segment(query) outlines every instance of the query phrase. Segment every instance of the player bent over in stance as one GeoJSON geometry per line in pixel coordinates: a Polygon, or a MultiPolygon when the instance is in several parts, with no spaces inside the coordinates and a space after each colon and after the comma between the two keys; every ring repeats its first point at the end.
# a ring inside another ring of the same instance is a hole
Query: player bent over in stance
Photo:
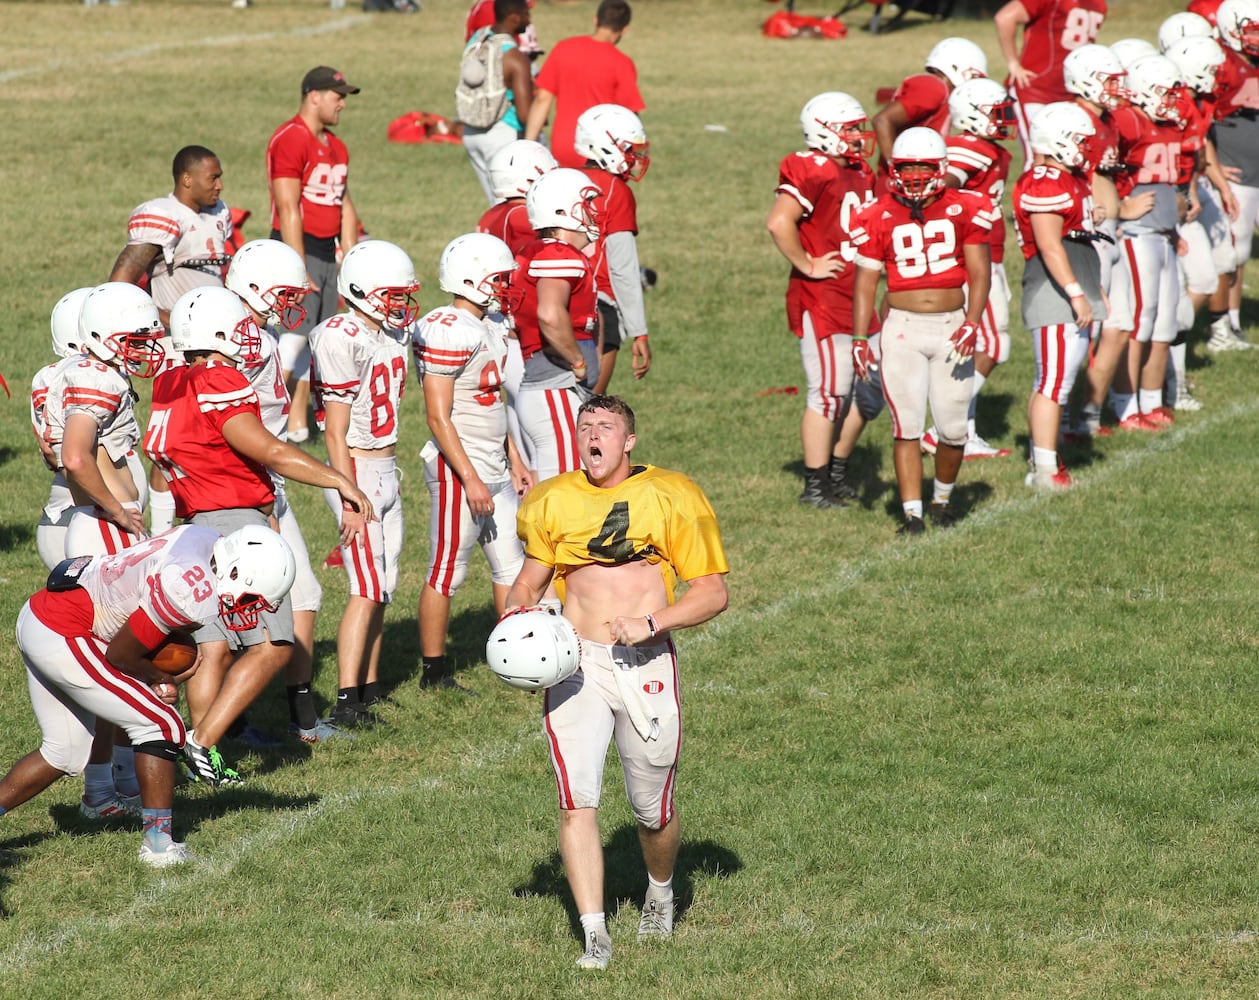
{"type": "Polygon", "coordinates": [[[613,952],[604,914],[603,862],[597,816],[608,741],[615,738],[650,880],[638,932],[639,941],[671,936],[673,912],[672,876],[681,836],[673,798],[681,735],[680,688],[672,630],[705,623],[727,608],[727,565],[714,512],[700,488],[683,474],[629,461],[636,440],[634,413],[618,396],[594,396],[579,407],[577,433],[583,468],[551,479],[532,489],[521,508],[517,527],[525,543],[526,561],[507,597],[508,612],[537,604],[553,579],[564,600],[564,614],[582,639],[580,670],[545,692],[543,722],[559,791],[561,854],[582,925],[586,948],[577,964],[584,969],[605,969],[613,952]],[[685,593],[674,601],[676,579],[688,583],[685,593]]]}
{"type": "Polygon", "coordinates": [[[0,782],[0,814],[36,796],[63,775],[80,773],[87,762],[97,717],[123,729],[134,747],[144,829],[139,859],[148,865],[163,867],[192,859],[184,844],[172,839],[172,812],[175,763],[187,735],[176,707],[177,685],[195,673],[196,665],[177,675],[162,673],[152,662],[153,651],[173,632],[185,633],[216,619],[232,630],[250,626],[263,608],[274,608],[291,586],[294,574],[293,554],[277,534],[261,526],[246,527],[226,537],[207,527],[187,524],[142,542],[116,555],[67,559],[51,573],[46,588],[32,596],[19,613],[16,638],[26,667],[30,699],[44,737],[40,748],[22,758],[0,782]]]}
{"type": "Polygon", "coordinates": [[[888,312],[881,335],[883,389],[892,422],[894,462],[905,521],[897,533],[911,535],[923,533],[921,438],[929,402],[938,435],[930,518],[940,528],[955,522],[949,503],[963,457],[974,372],[973,357],[992,278],[988,240],[997,211],[985,194],[945,188],[947,153],[944,139],[932,129],[917,127],[902,132],[895,142],[889,167],[889,191],[862,212],[852,224],[858,269],[854,294],[853,363],[857,377],[867,378],[871,359],[868,340],[880,272],[886,267],[888,312]]]}
{"type": "Polygon", "coordinates": [[[851,359],[855,249],[849,238],[849,227],[857,212],[874,200],[874,175],[866,161],[874,146],[865,111],[856,99],[842,92],[826,92],[813,97],[802,109],[800,120],[807,150],[788,155],[781,161],[776,197],[766,223],[777,249],[792,264],[786,299],[788,327],[798,339],[807,385],[806,407],[800,424],[804,466],[804,487],[799,502],[820,509],[846,506],[835,492],[834,474],[843,467],[833,461],[845,401],[854,383],[851,359]]]}
{"type": "Polygon", "coordinates": [[[1069,472],[1058,467],[1057,442],[1062,411],[1087,352],[1091,322],[1105,317],[1101,283],[1101,262],[1092,244],[1096,241],[1087,146],[1095,131],[1089,113],[1074,103],[1060,102],[1047,105],[1031,123],[1031,142],[1035,157],[1034,165],[1015,184],[1013,199],[1018,239],[1026,261],[1023,278],[1022,311],[1025,326],[1032,332],[1036,373],[1027,408],[1032,452],[1027,485],[1039,489],[1068,489],[1073,485],[1069,472]]]}
{"type": "Polygon", "coordinates": [[[413,335],[413,347],[431,438],[421,453],[430,496],[430,563],[418,606],[422,667],[421,687],[458,687],[444,659],[451,598],[465,578],[472,548],[479,544],[490,565],[495,607],[501,616],[508,590],[523,564],[523,549],[514,531],[518,501],[532,486],[532,478],[510,436],[501,380],[508,356],[509,280],[518,265],[505,242],[482,232],[459,236],[446,247],[439,264],[440,288],[453,296],[453,304],[433,310],[420,321],[413,335]]]}
{"type": "Polygon", "coordinates": [[[331,466],[367,492],[380,518],[367,522],[360,513],[344,503],[341,518],[342,558],[349,582],[349,598],[337,633],[338,697],[332,715],[333,724],[350,727],[371,724],[376,718],[367,710],[382,698],[378,678],[384,608],[396,590],[404,530],[396,455],[399,401],[405,386],[411,330],[417,315],[415,296],[420,288],[410,257],[398,246],[379,239],[357,243],[343,258],[337,286],[349,309],[322,322],[311,334],[312,382],[319,409],[325,410],[325,438],[331,466]]]}

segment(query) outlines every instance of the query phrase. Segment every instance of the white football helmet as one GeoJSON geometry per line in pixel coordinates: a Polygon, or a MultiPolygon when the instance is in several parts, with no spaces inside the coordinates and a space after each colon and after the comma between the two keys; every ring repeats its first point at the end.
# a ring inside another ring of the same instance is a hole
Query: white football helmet
{"type": "Polygon", "coordinates": [[[536,231],[552,227],[584,233],[593,240],[598,238],[598,220],[593,200],[599,196],[599,190],[585,174],[572,168],[558,168],[548,172],[534,182],[526,196],[526,205],[529,222],[536,231]]]}
{"type": "Polygon", "coordinates": [[[584,111],[577,120],[573,142],[575,151],[610,173],[629,181],[639,181],[646,173],[650,162],[648,137],[638,115],[626,108],[615,104],[598,104],[584,111]]]}
{"type": "Polygon", "coordinates": [[[1163,55],[1152,54],[1142,57],[1130,65],[1128,72],[1128,84],[1133,103],[1139,107],[1154,121],[1183,124],[1180,103],[1184,96],[1183,86],[1178,68],[1172,60],[1163,55]]]}
{"type": "Polygon", "coordinates": [[[296,576],[296,562],[291,548],[278,533],[263,525],[247,525],[216,541],[212,547],[211,570],[216,580],[219,597],[220,615],[226,628],[233,631],[245,631],[257,627],[262,611],[274,613],[291,588],[296,576]]]}
{"type": "Polygon", "coordinates": [[[240,297],[266,320],[274,320],[289,331],[296,329],[307,315],[302,302],[308,290],[307,270],[302,256],[282,241],[273,239],[257,239],[246,243],[233,255],[224,282],[225,286],[240,297]]]}
{"type": "Polygon", "coordinates": [[[1250,56],[1259,55],[1259,0],[1226,0],[1219,6],[1216,16],[1216,24],[1221,41],[1233,51],[1250,56]]]}
{"type": "Polygon", "coordinates": [[[1125,87],[1126,71],[1122,62],[1110,47],[1097,44],[1086,44],[1068,53],[1063,62],[1064,85],[1068,91],[1105,109],[1116,109],[1129,98],[1125,87]]]}
{"type": "Polygon", "coordinates": [[[948,102],[952,125],[959,130],[987,139],[1008,139],[1013,136],[1016,123],[1013,99],[1002,85],[985,77],[965,81],[950,94],[948,102]]]}
{"type": "Polygon", "coordinates": [[[532,183],[543,174],[556,168],[558,164],[549,150],[540,143],[530,140],[516,140],[499,149],[491,158],[488,165],[493,196],[499,200],[525,196],[532,183]]]}
{"type": "Polygon", "coordinates": [[[924,127],[912,127],[900,133],[894,142],[889,167],[889,187],[909,202],[919,203],[944,189],[947,164],[947,148],[944,140],[936,130],[924,127]]]}
{"type": "Polygon", "coordinates": [[[806,146],[826,155],[856,160],[864,160],[872,154],[874,147],[874,137],[869,125],[868,116],[859,101],[847,93],[831,91],[819,94],[810,99],[801,111],[800,121],[806,146]]]}
{"type": "Polygon", "coordinates": [[[256,361],[261,355],[261,334],[252,317],[237,294],[222,286],[202,286],[182,294],[170,310],[170,334],[172,345],[179,352],[213,351],[225,355],[238,364],[244,361],[256,361]]]}
{"type": "Polygon", "coordinates": [[[439,263],[439,285],[442,290],[452,295],[459,296],[488,311],[512,310],[510,278],[518,266],[508,246],[500,239],[490,234],[471,233],[455,238],[444,250],[439,263]]]}
{"type": "Polygon", "coordinates": [[[158,341],[164,333],[155,304],[148,294],[133,284],[122,282],[108,282],[94,288],[84,297],[78,320],[78,342],[80,349],[106,362],[115,362],[137,377],[150,378],[156,374],[164,356],[158,341]]]}
{"type": "Polygon", "coordinates": [[[93,289],[89,286],[73,290],[62,297],[54,307],[51,316],[51,336],[54,353],[63,358],[70,357],[82,353],[79,335],[79,317],[84,300],[93,289]]]}
{"type": "Polygon", "coordinates": [[[1209,21],[1200,15],[1189,11],[1183,11],[1171,15],[1164,20],[1159,28],[1157,39],[1159,51],[1165,54],[1174,42],[1185,37],[1203,37],[1212,38],[1216,36],[1216,31],[1209,21]]]}
{"type": "Polygon", "coordinates": [[[411,259],[399,246],[383,240],[368,240],[357,243],[342,258],[337,285],[339,294],[360,311],[383,325],[402,330],[415,322],[418,312],[417,294],[420,288],[411,259]]]}
{"type": "Polygon", "coordinates": [[[1088,140],[1097,133],[1091,117],[1083,108],[1072,102],[1056,102],[1045,106],[1030,123],[1030,142],[1033,152],[1053,157],[1068,168],[1077,169],[1084,165],[1088,157],[1088,140]]]}
{"type": "Polygon", "coordinates": [[[1133,62],[1146,55],[1157,54],[1157,50],[1154,45],[1144,39],[1136,38],[1124,38],[1110,44],[1109,47],[1119,60],[1125,69],[1130,68],[1133,62]]]}
{"type": "Polygon", "coordinates": [[[959,37],[949,37],[938,42],[930,51],[925,62],[925,68],[942,73],[955,88],[966,80],[987,76],[987,61],[984,52],[972,41],[959,37]]]}
{"type": "Polygon", "coordinates": [[[1226,62],[1224,52],[1213,39],[1199,36],[1187,36],[1173,42],[1164,54],[1176,65],[1185,84],[1199,95],[1209,95],[1215,91],[1218,69],[1226,62]]]}
{"type": "Polygon", "coordinates": [[[486,659],[491,670],[506,683],[523,690],[534,691],[552,686],[572,676],[580,665],[581,641],[573,625],[562,616],[542,609],[530,609],[509,614],[498,622],[487,640],[486,659]]]}

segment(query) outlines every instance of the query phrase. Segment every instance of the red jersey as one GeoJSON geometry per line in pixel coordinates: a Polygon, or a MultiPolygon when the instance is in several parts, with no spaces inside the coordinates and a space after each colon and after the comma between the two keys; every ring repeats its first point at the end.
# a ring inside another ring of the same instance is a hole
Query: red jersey
{"type": "Polygon", "coordinates": [[[524,198],[501,201],[490,208],[482,215],[477,227],[478,232],[490,234],[500,239],[507,245],[514,255],[518,254],[525,246],[537,239],[536,234],[529,222],[527,210],[524,198]]]}
{"type": "Polygon", "coordinates": [[[275,178],[298,178],[301,184],[300,206],[304,233],[322,239],[331,239],[340,236],[342,205],[347,185],[349,155],[345,144],[331,132],[326,130],[327,144],[321,143],[300,116],[295,116],[278,128],[269,141],[266,154],[268,184],[272,194],[272,229],[279,231],[280,223],[271,183],[275,178]]]}
{"type": "Polygon", "coordinates": [[[514,316],[523,358],[527,359],[543,348],[544,344],[537,318],[537,283],[540,278],[555,278],[565,281],[571,287],[568,309],[574,333],[578,340],[593,340],[597,314],[597,294],[591,263],[581,252],[561,241],[552,239],[538,239],[524,248],[517,256],[519,267],[517,274],[523,293],[523,301],[514,316]]]}
{"type": "Polygon", "coordinates": [[[258,508],[273,502],[272,480],[265,467],[235,452],[224,439],[222,428],[227,421],[244,411],[260,418],[258,397],[244,373],[227,363],[211,361],[202,364],[179,367],[160,373],[154,381],[151,413],[144,441],[144,452],[162,471],[174,496],[177,516],[187,518],[201,512],[238,508],[258,508]]]}
{"type": "Polygon", "coordinates": [[[1116,186],[1121,197],[1125,197],[1139,184],[1175,184],[1183,132],[1179,126],[1155,122],[1141,110],[1134,107],[1119,108],[1109,114],[1109,118],[1118,138],[1119,157],[1123,170],[1116,178],[1116,186]]]}
{"type": "Polygon", "coordinates": [[[1176,166],[1176,183],[1182,186],[1188,184],[1197,167],[1200,155],[1205,148],[1208,133],[1213,123],[1213,116],[1210,110],[1186,93],[1178,106],[1184,124],[1176,166]]]}
{"type": "Polygon", "coordinates": [[[1031,216],[1038,213],[1056,214],[1063,218],[1063,236],[1072,233],[1090,233],[1094,232],[1091,184],[1085,175],[1054,166],[1038,165],[1023,173],[1015,183],[1012,196],[1016,233],[1025,260],[1030,259],[1038,254],[1031,223],[1031,216]]]}
{"type": "MultiPolygon", "coordinates": [[[[987,196],[995,207],[1000,205],[1008,175],[1012,154],[999,144],[973,134],[960,134],[946,138],[949,172],[961,182],[962,190],[978,192],[987,196]]],[[[1004,217],[998,212],[992,228],[990,244],[992,263],[1003,264],[1005,236],[1006,231],[1004,217]]]]}
{"type": "Polygon", "coordinates": [[[560,166],[579,168],[585,163],[585,157],[575,152],[573,142],[577,118],[586,110],[600,103],[618,104],[636,113],[642,111],[645,105],[637,87],[636,69],[632,60],[611,43],[597,40],[591,36],[577,36],[560,41],[546,58],[535,82],[538,87],[555,95],[554,118],[551,128],[551,151],[560,166]]]}
{"type": "Polygon", "coordinates": [[[791,269],[787,292],[787,314],[789,329],[798,337],[803,336],[803,315],[808,310],[816,337],[822,338],[838,333],[852,333],[853,306],[852,299],[856,269],[851,265],[858,253],[850,238],[852,221],[859,212],[874,201],[874,174],[865,162],[838,161],[814,151],[803,151],[786,156],[780,164],[777,193],[790,195],[804,211],[797,227],[801,244],[810,257],[819,257],[838,250],[849,266],[837,276],[824,280],[811,280],[796,268],[791,269]]]}
{"type": "Polygon", "coordinates": [[[1226,46],[1220,46],[1225,55],[1225,62],[1217,71],[1215,117],[1219,119],[1226,118],[1243,108],[1259,110],[1259,67],[1226,46]]]}
{"type": "Polygon", "coordinates": [[[615,233],[629,232],[637,236],[636,198],[629,184],[623,179],[597,167],[582,167],[583,171],[601,192],[594,200],[594,207],[599,229],[599,239],[592,259],[598,291],[615,300],[615,296],[609,272],[605,244],[606,237],[615,233]]]}
{"type": "MultiPolygon", "coordinates": [[[[908,117],[906,127],[927,127],[939,132],[942,137],[949,135],[951,119],[948,106],[949,86],[941,77],[929,72],[908,76],[895,91],[892,100],[901,103],[908,117]]],[[[880,194],[887,190],[887,160],[880,154],[878,165],[878,185],[876,193],[880,194]]]]}
{"type": "Polygon", "coordinates": [[[986,196],[979,193],[946,189],[922,209],[923,221],[912,219],[911,208],[889,194],[883,195],[859,214],[853,222],[852,240],[857,249],[859,267],[886,268],[888,292],[928,289],[964,288],[968,280],[964,256],[964,246],[988,244],[996,210],[986,196]]]}
{"type": "Polygon", "coordinates": [[[1097,114],[1080,99],[1073,101],[1089,115],[1095,130],[1095,135],[1089,139],[1086,149],[1086,174],[1091,178],[1093,173],[1099,171],[1106,175],[1112,175],[1119,168],[1118,136],[1106,117],[1097,114]]]}
{"type": "Polygon", "coordinates": [[[1020,103],[1045,104],[1072,99],[1063,82],[1063,62],[1070,51],[1094,42],[1107,12],[1106,0],[1021,0],[1031,20],[1024,26],[1022,50],[1019,57],[1020,64],[1035,76],[1027,86],[1015,88],[1020,103]]]}

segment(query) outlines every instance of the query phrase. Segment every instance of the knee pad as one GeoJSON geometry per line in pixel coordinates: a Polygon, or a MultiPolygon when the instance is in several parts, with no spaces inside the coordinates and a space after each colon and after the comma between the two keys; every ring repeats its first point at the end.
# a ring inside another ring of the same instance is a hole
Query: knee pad
{"type": "Polygon", "coordinates": [[[134,746],[134,752],[146,754],[174,762],[178,760],[180,753],[180,747],[173,742],[161,740],[156,740],[134,746]]]}

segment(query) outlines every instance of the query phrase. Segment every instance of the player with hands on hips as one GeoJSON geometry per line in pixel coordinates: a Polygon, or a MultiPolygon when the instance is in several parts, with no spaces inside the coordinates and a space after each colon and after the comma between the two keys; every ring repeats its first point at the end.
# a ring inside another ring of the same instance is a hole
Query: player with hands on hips
{"type": "Polygon", "coordinates": [[[576,409],[597,379],[598,355],[593,335],[597,321],[597,295],[593,269],[584,252],[598,237],[598,219],[593,205],[600,191],[581,171],[561,167],[538,178],[529,189],[525,202],[538,238],[516,255],[520,268],[515,277],[523,294],[514,314],[525,370],[517,398],[517,413],[538,482],[579,467],[576,437],[576,409]]]}
{"type": "Polygon", "coordinates": [[[1055,102],[1042,109],[1030,126],[1035,162],[1015,183],[1013,198],[1017,235],[1025,259],[1022,300],[1023,321],[1032,334],[1036,373],[1027,408],[1032,451],[1026,484],[1036,489],[1065,490],[1073,485],[1070,475],[1058,462],[1057,443],[1062,411],[1088,350],[1091,323],[1106,316],[1101,283],[1101,262],[1092,244],[1096,237],[1087,145],[1096,132],[1087,111],[1070,102],[1055,102]]]}
{"type": "Polygon", "coordinates": [[[378,679],[384,609],[396,590],[404,535],[402,500],[396,458],[400,400],[406,381],[410,340],[418,309],[416,298],[420,287],[411,258],[398,245],[382,240],[366,240],[349,249],[342,262],[337,284],[348,310],[322,322],[311,334],[312,385],[318,407],[325,412],[325,438],[331,466],[360,486],[371,498],[380,520],[368,523],[354,508],[344,504],[341,515],[342,554],[350,591],[338,632],[338,696],[331,720],[348,728],[376,722],[370,708],[383,698],[378,679]]]}
{"type": "Polygon", "coordinates": [[[644,378],[652,364],[643,297],[643,287],[636,240],[638,229],[636,197],[629,183],[642,180],[650,164],[648,139],[640,118],[629,109],[615,104],[598,104],[581,113],[577,121],[573,148],[586,159],[582,170],[601,191],[594,208],[600,221],[599,234],[593,254],[601,323],[598,379],[592,391],[603,394],[610,382],[621,343],[628,339],[632,346],[632,367],[634,379],[644,378]]]}
{"type": "Polygon", "coordinates": [[[848,230],[857,213],[874,200],[874,175],[866,161],[875,145],[865,110],[853,96],[835,91],[818,94],[804,105],[799,117],[806,148],[781,160],[775,198],[766,223],[776,248],[791,265],[786,298],[787,326],[798,339],[807,384],[806,403],[800,430],[804,464],[804,487],[798,501],[821,510],[846,506],[833,488],[841,414],[853,384],[852,295],[856,270],[852,263],[856,255],[848,230]]]}
{"type": "MultiPolygon", "coordinates": [[[[934,130],[920,127],[906,130],[896,139],[889,167],[889,191],[861,212],[853,223],[852,239],[857,250],[853,329],[855,345],[868,338],[880,274],[886,267],[888,311],[881,334],[881,379],[892,422],[893,456],[905,520],[898,533],[912,535],[923,533],[921,437],[929,404],[938,433],[933,494],[929,513],[936,526],[949,527],[956,520],[949,504],[963,457],[974,370],[973,357],[991,281],[989,241],[997,210],[985,194],[946,188],[947,152],[944,139],[934,130]]],[[[859,372],[870,363],[865,356],[853,360],[859,372]]]]}
{"type": "Polygon", "coordinates": [[[681,742],[680,687],[672,632],[710,620],[727,608],[726,561],[715,514],[700,488],[684,474],[630,462],[636,441],[634,412],[618,397],[594,396],[580,406],[577,431],[583,468],[541,483],[524,499],[517,522],[527,558],[507,597],[507,612],[536,605],[553,582],[564,600],[564,615],[580,637],[580,669],[544,692],[543,723],[555,773],[560,805],[560,851],[581,923],[585,950],[576,963],[581,969],[605,970],[613,953],[605,915],[603,864],[598,818],[603,771],[609,740],[615,739],[649,877],[638,933],[639,942],[670,937],[673,925],[673,874],[681,836],[673,795],[681,742]],[[674,598],[678,579],[689,584],[683,595],[674,598]]]}
{"type": "Polygon", "coordinates": [[[175,706],[175,686],[195,675],[197,664],[177,675],[164,674],[153,665],[153,653],[172,633],[185,633],[213,619],[232,629],[256,620],[260,609],[278,604],[293,581],[293,557],[282,538],[265,528],[246,528],[225,538],[210,528],[188,524],[153,537],[117,555],[68,559],[53,570],[46,587],[28,599],[18,616],[17,641],[26,669],[32,706],[43,735],[41,746],[21,759],[0,781],[0,815],[43,791],[64,775],[81,773],[86,764],[97,718],[119,726],[134,745],[143,821],[139,861],[152,867],[164,867],[193,860],[185,845],[171,837],[175,766],[187,732],[175,706]]]}
{"type": "Polygon", "coordinates": [[[419,601],[418,621],[422,663],[421,687],[458,687],[444,657],[451,599],[465,578],[472,549],[479,544],[489,563],[496,611],[502,615],[508,590],[523,564],[523,549],[514,531],[518,500],[533,487],[532,477],[509,433],[501,380],[508,353],[508,322],[503,314],[512,308],[510,281],[518,265],[506,244],[495,236],[474,232],[457,238],[446,247],[439,262],[439,286],[452,297],[452,304],[432,310],[417,324],[413,337],[416,371],[424,396],[427,423],[432,436],[421,453],[430,497],[430,563],[419,601]]]}

